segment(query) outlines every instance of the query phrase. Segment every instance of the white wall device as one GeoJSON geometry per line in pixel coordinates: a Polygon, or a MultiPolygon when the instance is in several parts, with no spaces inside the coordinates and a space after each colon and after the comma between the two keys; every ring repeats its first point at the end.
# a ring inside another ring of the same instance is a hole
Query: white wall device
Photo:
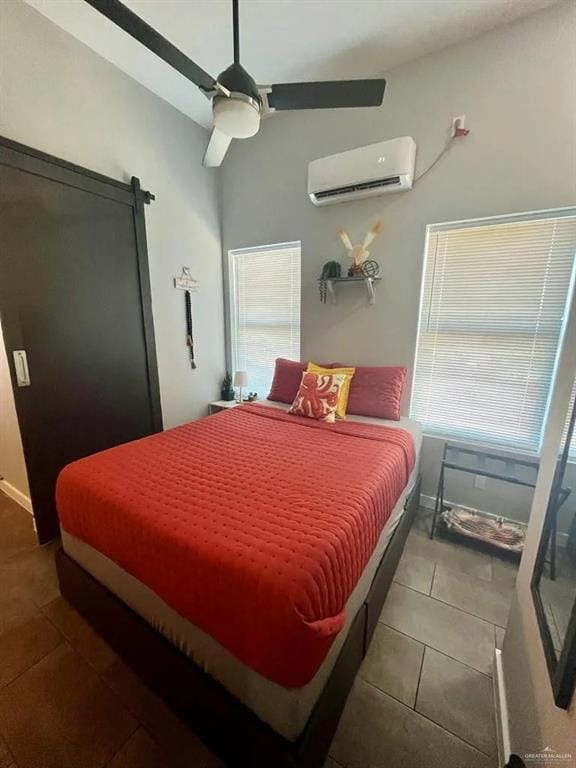
{"type": "Polygon", "coordinates": [[[416,148],[414,140],[410,137],[401,137],[336,154],[310,162],[308,168],[308,194],[312,202],[317,206],[332,204],[411,189],[413,184],[416,148]]]}

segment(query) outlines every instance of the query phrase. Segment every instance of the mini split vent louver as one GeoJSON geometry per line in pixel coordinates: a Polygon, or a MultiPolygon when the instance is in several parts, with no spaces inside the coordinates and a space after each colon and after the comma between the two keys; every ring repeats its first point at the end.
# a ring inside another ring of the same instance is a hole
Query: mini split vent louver
{"type": "Polygon", "coordinates": [[[308,193],[311,200],[315,205],[319,206],[411,189],[413,182],[416,146],[412,138],[402,137],[337,154],[310,162],[308,172],[308,193]]]}

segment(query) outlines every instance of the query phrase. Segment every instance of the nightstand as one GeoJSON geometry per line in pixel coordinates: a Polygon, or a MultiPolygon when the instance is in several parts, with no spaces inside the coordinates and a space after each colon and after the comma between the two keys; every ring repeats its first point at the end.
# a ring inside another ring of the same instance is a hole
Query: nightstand
{"type": "Polygon", "coordinates": [[[220,400],[214,401],[208,404],[209,415],[214,414],[222,410],[231,409],[241,404],[235,400],[229,401],[220,400]]]}

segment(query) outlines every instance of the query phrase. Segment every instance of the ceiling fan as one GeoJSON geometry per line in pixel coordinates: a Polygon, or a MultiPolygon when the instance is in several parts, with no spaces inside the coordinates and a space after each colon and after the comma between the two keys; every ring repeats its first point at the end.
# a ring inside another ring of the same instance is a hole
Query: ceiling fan
{"type": "Polygon", "coordinates": [[[203,162],[208,167],[220,166],[232,140],[249,138],[258,132],[261,118],[278,111],[312,109],[368,107],[378,106],[382,103],[386,81],[382,79],[373,79],[277,84],[269,86],[257,85],[254,79],[241,65],[239,59],[239,15],[238,0],[232,0],[234,62],[215,79],[118,0],[87,0],[85,1],[169,64],[197,86],[212,102],[214,126],[203,162]]]}

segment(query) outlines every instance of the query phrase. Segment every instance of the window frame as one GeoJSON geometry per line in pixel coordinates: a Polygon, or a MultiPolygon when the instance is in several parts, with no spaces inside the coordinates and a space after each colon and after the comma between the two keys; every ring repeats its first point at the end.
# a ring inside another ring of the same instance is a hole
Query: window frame
{"type": "MultiPolygon", "coordinates": [[[[228,338],[229,359],[232,376],[236,370],[244,370],[238,365],[236,336],[238,327],[238,289],[234,264],[234,257],[238,255],[261,254],[282,250],[288,251],[298,249],[300,257],[300,302],[298,324],[300,335],[299,341],[298,360],[301,354],[302,298],[302,284],[301,280],[302,270],[302,240],[293,240],[283,242],[238,248],[229,248],[227,252],[228,270],[227,311],[227,317],[229,333],[228,338]]],[[[259,398],[265,398],[266,394],[258,392],[259,398]]],[[[248,383],[248,390],[252,386],[248,383]]]]}
{"type": "MultiPolygon", "coordinates": [[[[436,232],[472,228],[486,225],[518,221],[534,221],[551,218],[567,218],[576,216],[576,205],[554,208],[494,215],[461,220],[453,220],[428,224],[426,229],[419,296],[416,341],[414,351],[410,393],[409,414],[410,418],[417,418],[414,414],[414,402],[416,390],[416,376],[418,356],[423,331],[421,321],[422,307],[425,300],[426,275],[430,253],[430,238],[436,232]]],[[[564,341],[567,319],[567,309],[576,290],[576,251],[569,281],[561,326],[546,401],[537,447],[533,450],[518,446],[512,446],[494,441],[484,440],[450,431],[449,427],[445,430],[422,430],[425,436],[467,445],[488,448],[501,452],[531,458],[540,456],[552,393],[556,380],[559,355],[564,341]]],[[[576,453],[569,458],[569,463],[576,463],[576,453]]]]}

